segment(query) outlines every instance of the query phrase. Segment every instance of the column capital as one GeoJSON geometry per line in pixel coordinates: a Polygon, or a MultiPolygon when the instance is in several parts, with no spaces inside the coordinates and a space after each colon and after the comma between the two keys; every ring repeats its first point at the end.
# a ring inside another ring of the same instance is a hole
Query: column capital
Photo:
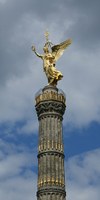
{"type": "Polygon", "coordinates": [[[43,114],[47,115],[56,114],[56,115],[58,114],[59,116],[63,116],[64,112],[65,112],[66,104],[66,99],[65,95],[63,91],[58,89],[57,87],[51,86],[45,86],[42,90],[37,93],[35,98],[36,102],[36,105],[35,105],[38,117],[39,117],[43,114]]]}

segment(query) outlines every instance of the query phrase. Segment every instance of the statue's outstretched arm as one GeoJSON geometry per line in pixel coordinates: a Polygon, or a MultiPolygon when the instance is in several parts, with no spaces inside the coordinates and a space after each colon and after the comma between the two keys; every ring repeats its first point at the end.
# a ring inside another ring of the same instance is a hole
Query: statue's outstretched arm
{"type": "Polygon", "coordinates": [[[32,51],[34,51],[34,52],[38,57],[42,58],[43,56],[36,52],[36,50],[34,46],[32,46],[32,51]]]}

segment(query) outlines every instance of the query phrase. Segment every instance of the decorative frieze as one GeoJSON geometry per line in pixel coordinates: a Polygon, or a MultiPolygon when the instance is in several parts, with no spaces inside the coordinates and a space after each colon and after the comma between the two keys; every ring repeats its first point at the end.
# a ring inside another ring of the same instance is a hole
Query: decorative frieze
{"type": "Polygon", "coordinates": [[[55,115],[59,114],[60,116],[64,116],[63,115],[65,111],[65,104],[61,102],[52,101],[48,100],[49,101],[40,102],[40,103],[36,105],[36,109],[38,117],[41,117],[42,114],[49,115],[54,114],[52,115],[56,114],[55,115]]]}

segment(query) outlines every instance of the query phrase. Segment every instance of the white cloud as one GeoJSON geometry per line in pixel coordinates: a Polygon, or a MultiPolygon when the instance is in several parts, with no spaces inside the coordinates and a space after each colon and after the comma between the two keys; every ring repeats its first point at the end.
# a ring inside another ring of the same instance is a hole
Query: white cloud
{"type": "MultiPolygon", "coordinates": [[[[36,91],[35,84],[35,82],[33,78],[33,71],[29,73],[31,74],[25,74],[27,75],[20,79],[16,78],[13,78],[7,82],[6,86],[5,87],[5,91],[3,87],[1,90],[0,93],[1,99],[0,97],[1,113],[0,117],[1,121],[14,121],[22,119],[27,119],[30,115],[30,114],[34,109],[34,105],[33,100],[35,93],[34,91],[36,91]]],[[[34,74],[36,78],[37,76],[34,69],[34,74]]],[[[34,113],[33,114],[34,116],[34,113]]]]}
{"type": "Polygon", "coordinates": [[[26,178],[22,176],[13,177],[13,178],[0,182],[0,199],[4,200],[5,199],[11,200],[15,199],[16,200],[20,200],[24,199],[25,200],[29,199],[30,200],[34,199],[36,200],[36,181],[37,179],[36,174],[33,173],[27,174],[29,176],[26,178]]]}
{"type": "MultiPolygon", "coordinates": [[[[53,43],[58,43],[67,38],[73,29],[74,25],[79,26],[78,21],[69,15],[69,11],[67,14],[69,16],[68,19],[62,20],[62,18],[56,17],[57,13],[52,13],[44,22],[43,18],[36,17],[37,13],[28,12],[31,8],[28,7],[28,11],[25,7],[25,10],[20,14],[18,18],[16,16],[16,21],[11,28],[11,32],[6,37],[7,42],[4,42],[4,46],[6,46],[4,54],[6,58],[1,69],[1,79],[3,83],[0,89],[0,121],[5,122],[9,121],[13,123],[14,122],[22,120],[26,120],[26,125],[18,132],[31,132],[36,130],[36,115],[33,100],[36,92],[47,84],[47,81],[45,75],[43,72],[42,62],[32,53],[31,48],[32,43],[36,44],[36,48],[40,53],[45,42],[44,33],[47,28],[50,33],[50,38],[53,43]],[[32,127],[32,118],[34,121],[35,127],[32,127]],[[59,24],[62,22],[62,29],[59,28],[59,24]],[[55,16],[55,20],[51,21],[55,16]]],[[[57,64],[57,68],[63,72],[64,76],[63,80],[59,82],[58,87],[62,88],[66,94],[67,98],[67,110],[65,115],[64,120],[70,124],[79,127],[86,126],[93,121],[100,122],[100,68],[99,53],[100,51],[99,44],[96,48],[94,42],[94,49],[88,47],[88,43],[87,39],[83,35],[84,40],[81,44],[79,39],[77,42],[74,37],[72,44],[66,51],[63,56],[57,64]],[[87,40],[87,45],[85,48],[82,44],[87,40]]],[[[61,9],[62,11],[64,6],[64,13],[60,12],[61,16],[65,15],[66,8],[63,3],[61,9]]],[[[15,1],[17,7],[19,4],[19,2],[15,1]]],[[[77,16],[79,20],[80,12],[77,16]]],[[[27,6],[27,2],[26,1],[24,6],[27,6]]],[[[83,21],[87,18],[82,18],[83,21]]],[[[54,9],[52,6],[49,8],[54,9]]],[[[78,8],[82,6],[80,4],[78,8]]],[[[36,7],[37,11],[39,9],[36,7]]],[[[44,10],[44,7],[41,8],[44,10]]],[[[77,26],[75,30],[77,30],[77,26]]]]}
{"type": "Polygon", "coordinates": [[[66,51],[66,58],[64,57],[65,64],[62,70],[64,75],[65,75],[61,86],[64,91],[66,91],[67,101],[67,112],[66,110],[67,117],[65,114],[65,123],[68,122],[71,124],[73,124],[78,127],[85,126],[86,126],[93,121],[95,121],[100,122],[100,79],[99,56],[98,49],[94,54],[90,52],[79,51],[79,49],[75,49],[75,45],[73,48],[72,46],[72,53],[70,48],[69,50],[70,52],[66,51]]]}
{"type": "MultiPolygon", "coordinates": [[[[32,43],[36,45],[36,48],[40,53],[42,49],[45,41],[43,34],[47,28],[50,33],[50,38],[53,43],[58,43],[71,36],[74,41],[57,64],[57,67],[64,75],[63,81],[59,82],[58,87],[62,88],[66,94],[67,98],[67,110],[64,119],[66,125],[66,122],[77,127],[86,126],[93,121],[100,122],[100,70],[99,51],[100,53],[99,40],[100,35],[99,32],[99,21],[100,15],[99,7],[100,0],[95,2],[91,0],[91,5],[84,0],[84,3],[77,1],[70,1],[58,2],[54,1],[52,5],[50,1],[48,10],[48,2],[32,1],[1,0],[0,20],[2,28],[0,30],[1,51],[0,66],[0,123],[5,122],[7,129],[4,134],[11,133],[17,121],[26,121],[22,128],[16,127],[16,133],[34,133],[37,129],[37,123],[38,123],[34,107],[35,103],[33,100],[36,92],[47,84],[46,78],[42,68],[42,62],[32,54],[30,47],[31,47],[32,43]]],[[[30,160],[32,155],[23,147],[16,146],[13,144],[8,144],[0,140],[1,149],[0,156],[1,161],[0,170],[0,176],[2,180],[0,183],[0,199],[17,200],[28,199],[30,200],[35,198],[36,184],[36,175],[29,169],[32,164],[30,160]],[[23,175],[23,169],[25,170],[23,175]]],[[[83,155],[82,157],[78,156],[73,158],[68,161],[68,169],[69,199],[86,200],[99,199],[99,175],[100,173],[99,150],[97,150],[83,155]]]]}
{"type": "MultiPolygon", "coordinates": [[[[36,199],[37,183],[37,176],[34,171],[34,168],[35,164],[37,169],[36,156],[36,155],[29,152],[27,154],[27,148],[20,152],[15,151],[15,148],[17,151],[17,149],[16,145],[14,148],[14,152],[12,151],[13,152],[8,151],[8,153],[6,156],[4,149],[8,148],[9,145],[5,142],[1,140],[1,150],[2,154],[0,158],[0,198],[3,200],[6,198],[9,200],[15,199],[16,200],[27,199],[31,200],[32,198],[36,199]]],[[[66,164],[66,168],[65,172],[67,176],[67,181],[66,188],[68,199],[70,200],[73,198],[76,200],[95,200],[93,199],[99,200],[100,194],[100,189],[99,191],[100,185],[100,149],[97,149],[92,151],[69,158],[69,159],[66,164]]]]}
{"type": "MultiPolygon", "coordinates": [[[[65,122],[67,121],[69,123],[79,127],[87,125],[93,121],[100,122],[100,100],[99,85],[100,70],[98,66],[99,60],[99,56],[97,57],[97,51],[95,55],[91,55],[93,54],[87,56],[85,52],[80,52],[76,50],[76,52],[71,46],[72,50],[68,49],[65,53],[61,60],[57,65],[59,69],[63,72],[64,76],[63,80],[59,83],[58,87],[61,87],[67,95],[67,108],[66,113],[64,118],[65,122]],[[67,67],[63,64],[66,63],[67,67]],[[70,51],[70,53],[67,52],[70,51]]],[[[34,127],[32,129],[32,119],[35,120],[33,124],[36,124],[36,119],[37,119],[35,110],[34,105],[35,107],[35,93],[46,84],[46,79],[45,75],[42,70],[42,62],[37,59],[37,63],[35,67],[33,66],[34,60],[34,55],[32,60],[29,61],[29,73],[23,75],[23,77],[13,77],[6,83],[5,87],[1,88],[0,95],[0,108],[1,106],[0,118],[1,122],[4,121],[10,121],[15,122],[21,120],[27,120],[26,124],[27,128],[29,127],[29,131],[35,130],[34,127]],[[40,63],[41,67],[39,65],[40,63]],[[42,74],[42,76],[39,75],[42,74]]]]}
{"type": "Polygon", "coordinates": [[[5,156],[0,162],[1,163],[0,166],[0,179],[5,178],[16,175],[20,174],[23,170],[23,167],[27,168],[27,167],[31,166],[32,162],[33,155],[30,153],[16,153],[16,154],[5,156]]]}
{"type": "Polygon", "coordinates": [[[100,149],[96,149],[98,150],[91,151],[78,156],[74,156],[74,157],[69,159],[67,165],[67,186],[68,196],[69,200],[74,199],[72,198],[79,200],[84,200],[82,199],[90,200],[94,199],[99,200],[100,194],[100,189],[99,191],[100,185],[100,158],[99,160],[100,154],[100,149]]]}
{"type": "Polygon", "coordinates": [[[95,200],[93,199],[99,200],[100,194],[99,190],[100,186],[99,187],[95,186],[97,187],[91,186],[90,188],[89,186],[85,188],[81,188],[80,186],[76,187],[78,186],[75,187],[75,185],[71,186],[72,185],[68,186],[72,188],[68,190],[69,194],[68,195],[68,199],[70,200],[74,198],[76,200],[85,200],[83,199],[88,200],[95,200]]]}
{"type": "Polygon", "coordinates": [[[14,143],[12,146],[12,153],[9,149],[10,144],[2,140],[0,140],[0,148],[2,155],[0,153],[0,199],[5,200],[3,199],[14,200],[12,199],[19,200],[23,200],[21,199],[28,200],[26,199],[32,200],[33,198],[36,199],[36,194],[37,180],[37,176],[35,172],[32,171],[33,167],[37,167],[36,154],[37,153],[30,152],[25,146],[24,148],[16,146],[14,143]],[[19,149],[19,153],[18,151],[19,149]]]}
{"type": "Polygon", "coordinates": [[[29,151],[29,149],[23,146],[20,147],[20,145],[10,144],[2,140],[0,140],[0,148],[1,152],[0,157],[0,180],[4,179],[8,179],[10,177],[17,176],[23,172],[23,170],[25,171],[31,167],[33,166],[37,166],[37,164],[36,153],[34,152],[29,151]],[[11,152],[10,147],[11,145],[12,150],[11,152]]]}
{"type": "Polygon", "coordinates": [[[17,133],[20,134],[34,134],[35,132],[35,135],[38,131],[38,121],[33,120],[35,121],[32,120],[29,120],[24,124],[26,125],[23,125],[20,129],[19,126],[16,130],[17,133]]]}

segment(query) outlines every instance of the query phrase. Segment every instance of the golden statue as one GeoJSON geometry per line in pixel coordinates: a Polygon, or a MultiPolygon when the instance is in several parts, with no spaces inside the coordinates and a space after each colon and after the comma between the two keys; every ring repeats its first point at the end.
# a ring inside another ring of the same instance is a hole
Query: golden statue
{"type": "Polygon", "coordinates": [[[71,44],[71,39],[67,39],[67,40],[57,45],[53,45],[49,40],[48,37],[49,33],[47,32],[45,33],[46,41],[46,42],[43,49],[44,53],[43,55],[38,54],[36,51],[35,47],[33,45],[32,47],[32,51],[34,51],[34,52],[37,56],[43,60],[43,68],[47,77],[48,81],[48,84],[51,85],[56,86],[58,81],[62,79],[63,76],[61,72],[57,70],[55,66],[56,62],[62,55],[64,51],[67,47],[68,46],[71,44]]]}

